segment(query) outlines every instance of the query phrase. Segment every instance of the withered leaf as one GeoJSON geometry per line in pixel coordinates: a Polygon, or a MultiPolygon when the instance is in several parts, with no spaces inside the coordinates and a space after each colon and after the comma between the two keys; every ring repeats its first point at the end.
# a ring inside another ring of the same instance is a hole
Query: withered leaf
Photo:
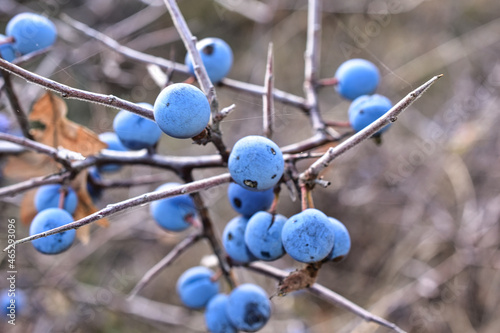
{"type": "MultiPolygon", "coordinates": [[[[67,105],[62,99],[47,91],[40,99],[36,101],[29,116],[29,121],[38,125],[30,131],[35,141],[57,148],[62,147],[66,149],[80,153],[84,156],[95,154],[108,146],[101,142],[96,134],[87,128],[71,121],[66,118],[67,112],[67,105]]],[[[22,180],[54,173],[59,171],[60,165],[49,156],[29,151],[17,156],[9,157],[4,174],[10,178],[22,180]]],[[[78,204],[74,214],[75,221],[97,211],[88,193],[86,184],[87,172],[83,170],[69,185],[76,191],[78,198],[78,204]]],[[[34,198],[37,188],[26,193],[21,205],[20,217],[23,223],[30,224],[37,212],[34,206],[34,198]]],[[[78,238],[84,243],[89,241],[89,226],[80,228],[77,232],[78,238]]],[[[105,218],[97,222],[102,226],[107,226],[108,222],[105,218]]]]}
{"type": "MultiPolygon", "coordinates": [[[[101,142],[96,134],[87,128],[67,119],[67,105],[62,99],[47,91],[33,106],[32,111],[28,117],[30,122],[37,124],[37,128],[30,129],[30,131],[36,141],[50,146],[56,148],[63,147],[69,150],[81,153],[84,157],[94,154],[107,147],[106,143],[101,142]]],[[[9,157],[5,170],[5,175],[14,179],[25,179],[45,175],[56,172],[60,166],[48,156],[29,151],[17,156],[13,156],[9,157]]]]}
{"type": "Polygon", "coordinates": [[[284,296],[291,292],[300,290],[305,288],[309,288],[316,280],[320,269],[322,264],[321,261],[317,263],[312,263],[307,265],[303,268],[290,273],[287,277],[280,282],[278,286],[277,293],[278,296],[284,296]]]}

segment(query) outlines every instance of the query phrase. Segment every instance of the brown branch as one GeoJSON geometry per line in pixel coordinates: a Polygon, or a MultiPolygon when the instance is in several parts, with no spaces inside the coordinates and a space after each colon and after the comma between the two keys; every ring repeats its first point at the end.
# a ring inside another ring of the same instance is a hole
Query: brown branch
{"type": "MultiPolygon", "coordinates": [[[[212,249],[218,260],[219,266],[223,274],[231,289],[237,285],[236,284],[232,275],[230,266],[226,259],[226,255],[221,245],[220,241],[217,237],[214,227],[207,208],[199,192],[195,192],[191,194],[196,207],[203,226],[203,235],[208,241],[212,249]]],[[[191,172],[183,174],[183,177],[186,182],[191,182],[193,181],[191,172]]]]}
{"type": "Polygon", "coordinates": [[[179,243],[160,261],[150,269],[146,273],[141,279],[135,286],[129,294],[127,298],[129,301],[133,298],[156,276],[164,269],[170,265],[176,259],[186,250],[193,245],[200,239],[202,235],[197,232],[187,237],[179,243]]]}
{"type": "Polygon", "coordinates": [[[29,139],[34,139],[29,131],[29,123],[27,115],[24,111],[14,90],[11,78],[11,74],[7,71],[3,71],[4,88],[13,112],[16,118],[22,132],[25,137],[29,139]]]}
{"type": "Polygon", "coordinates": [[[100,210],[81,219],[63,226],[56,228],[18,240],[4,249],[4,251],[23,243],[72,229],[77,229],[85,225],[98,221],[104,217],[108,217],[122,211],[148,203],[153,201],[183,194],[190,193],[207,189],[229,182],[231,179],[230,174],[227,173],[212,177],[182,185],[162,191],[157,191],[140,195],[114,204],[109,205],[105,208],[100,210]]]}

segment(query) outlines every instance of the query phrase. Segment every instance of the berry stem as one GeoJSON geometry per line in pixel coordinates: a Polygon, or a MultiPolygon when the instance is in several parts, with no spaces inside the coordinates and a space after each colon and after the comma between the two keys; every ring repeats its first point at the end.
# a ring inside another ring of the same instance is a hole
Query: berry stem
{"type": "Polygon", "coordinates": [[[64,209],[65,200],[67,193],[68,195],[68,191],[66,187],[64,185],[60,187],[59,191],[60,193],[58,205],[58,208],[63,209],[64,209]]]}
{"type": "Polygon", "coordinates": [[[333,77],[331,78],[327,78],[318,80],[318,84],[320,87],[323,86],[334,86],[338,84],[339,82],[337,78],[333,77]]]}
{"type": "Polygon", "coordinates": [[[9,36],[7,37],[6,37],[0,40],[0,46],[6,44],[11,44],[15,42],[15,38],[13,36],[9,36]]]}

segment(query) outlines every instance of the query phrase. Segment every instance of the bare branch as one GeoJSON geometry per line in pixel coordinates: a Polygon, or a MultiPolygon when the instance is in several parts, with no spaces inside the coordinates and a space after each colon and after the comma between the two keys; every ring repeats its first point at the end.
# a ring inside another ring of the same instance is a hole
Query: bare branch
{"type": "Polygon", "coordinates": [[[202,237],[201,233],[194,233],[187,237],[179,243],[160,261],[150,269],[146,273],[136,285],[129,294],[127,298],[129,301],[133,298],[156,276],[164,269],[167,267],[176,259],[186,250],[197,242],[202,237]]]}
{"type": "Polygon", "coordinates": [[[154,56],[134,50],[121,44],[114,39],[94,29],[83,23],[76,20],[65,14],[61,14],[61,19],[68,24],[82,33],[101,42],[108,47],[113,50],[133,60],[147,64],[155,64],[164,69],[173,69],[178,72],[184,73],[189,75],[189,69],[183,64],[177,63],[164,58],[154,56]]]}
{"type": "Polygon", "coordinates": [[[195,36],[193,36],[175,0],[163,0],[177,29],[192,60],[194,71],[201,88],[206,95],[212,107],[212,113],[218,112],[217,102],[217,98],[214,87],[207,73],[196,45],[197,40],[195,36]]]}
{"type": "Polygon", "coordinates": [[[26,70],[12,63],[6,61],[0,58],[0,67],[15,75],[49,90],[51,90],[61,94],[63,98],[76,99],[91,102],[108,106],[118,109],[124,109],[135,113],[149,119],[154,120],[153,111],[149,109],[111,95],[107,95],[89,92],[84,90],[74,88],[52,80],[26,70]]]}
{"type": "Polygon", "coordinates": [[[233,104],[229,106],[224,108],[218,112],[217,113],[213,118],[213,121],[216,122],[220,122],[232,112],[236,107],[236,106],[237,105],[233,104]]]}
{"type": "Polygon", "coordinates": [[[274,109],[273,90],[274,86],[273,67],[273,44],[269,42],[267,62],[264,86],[265,93],[262,97],[263,101],[263,130],[264,134],[267,138],[271,138],[272,136],[274,124],[274,109]]]}
{"type": "Polygon", "coordinates": [[[17,120],[21,130],[24,136],[29,139],[33,139],[33,138],[29,131],[29,125],[28,118],[22,107],[16,94],[12,83],[11,76],[9,72],[4,71],[3,73],[4,87],[10,104],[13,112],[17,120]]]}
{"type": "MultiPolygon", "coordinates": [[[[185,74],[190,75],[188,68],[183,64],[173,62],[163,58],[150,55],[124,46],[115,40],[104,34],[64,14],[60,17],[67,23],[84,34],[101,42],[116,52],[141,63],[155,65],[165,70],[169,70],[185,74]]],[[[261,96],[265,93],[265,87],[235,80],[228,78],[224,78],[219,84],[232,89],[246,92],[250,94],[261,96]]],[[[282,103],[294,106],[303,110],[308,110],[308,106],[306,100],[302,97],[276,89],[274,89],[273,94],[275,99],[282,103]]]]}
{"type": "Polygon", "coordinates": [[[52,229],[48,231],[34,235],[18,240],[4,249],[4,251],[23,243],[72,229],[77,229],[83,226],[97,221],[105,217],[111,216],[119,212],[157,200],[198,191],[211,188],[230,181],[232,177],[227,173],[212,177],[182,185],[162,191],[156,191],[138,196],[113,204],[107,206],[107,207],[76,221],[60,227],[52,229]]]}
{"type": "MultiPolygon", "coordinates": [[[[406,332],[396,325],[384,319],[369,312],[342,296],[317,283],[315,283],[305,290],[327,301],[355,314],[360,317],[369,322],[373,322],[385,327],[389,328],[399,333],[403,333],[406,332]]],[[[287,272],[261,262],[254,262],[242,267],[244,267],[280,281],[285,279],[290,274],[287,272]]]]}
{"type": "Polygon", "coordinates": [[[319,106],[317,93],[316,89],[318,76],[318,69],[320,61],[321,21],[321,16],[322,0],[308,0],[308,14],[307,37],[306,51],[304,56],[305,60],[305,66],[304,91],[309,108],[309,115],[313,129],[317,132],[323,132],[325,128],[325,124],[321,118],[319,111],[319,106]]]}
{"type": "Polygon", "coordinates": [[[57,162],[61,163],[66,169],[71,169],[71,160],[82,160],[86,159],[79,153],[74,152],[63,148],[57,149],[41,143],[22,137],[20,137],[4,133],[0,133],[0,140],[8,141],[14,143],[18,144],[36,152],[41,153],[47,155],[51,157],[57,162]]]}
{"type": "Polygon", "coordinates": [[[326,168],[334,159],[369,138],[389,123],[396,121],[398,116],[410,106],[414,102],[433,84],[443,75],[437,75],[410,93],[395,105],[381,117],[368,126],[337,146],[329,148],[325,154],[300,175],[300,180],[303,182],[310,182],[317,178],[320,172],[326,168]]]}

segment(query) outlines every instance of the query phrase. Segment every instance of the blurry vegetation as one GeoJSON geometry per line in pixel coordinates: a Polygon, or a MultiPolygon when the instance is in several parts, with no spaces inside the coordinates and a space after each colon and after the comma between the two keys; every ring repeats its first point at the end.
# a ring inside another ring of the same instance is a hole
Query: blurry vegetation
{"type": "MultiPolygon", "coordinates": [[[[500,84],[500,1],[387,1],[324,1],[320,77],[330,77],[347,57],[363,57],[378,65],[383,76],[379,91],[395,102],[431,76],[442,72],[446,76],[409,110],[385,135],[382,147],[368,141],[335,161],[324,177],[332,182],[331,187],[313,191],[316,207],[345,223],[352,236],[352,251],[343,263],[325,265],[318,281],[374,313],[392,321],[410,332],[498,332],[500,328],[500,229],[500,117],[498,97],[500,84]],[[388,7],[384,14],[375,14],[388,7]]],[[[200,313],[184,311],[177,317],[184,325],[167,325],[126,314],[118,296],[127,293],[150,267],[160,260],[185,234],[168,234],[156,227],[146,206],[112,216],[109,229],[96,229],[89,245],[78,244],[58,257],[42,257],[28,244],[17,248],[18,286],[30,294],[30,311],[11,332],[192,332],[204,329],[200,313]],[[88,285],[104,288],[100,291],[78,289],[88,285]],[[84,285],[75,286],[70,277],[84,285]]],[[[183,0],[178,2],[192,31],[200,39],[213,36],[225,39],[234,49],[235,61],[229,77],[262,85],[268,44],[272,40],[275,50],[275,87],[302,96],[307,1],[264,0],[270,20],[261,24],[223,7],[215,1],[183,0]]],[[[69,1],[65,0],[22,1],[2,0],[0,7],[0,28],[16,13],[28,9],[55,17],[63,12],[141,51],[182,62],[186,51],[177,36],[162,1],[116,0],[69,1]],[[138,20],[127,20],[135,14],[138,20]]],[[[111,94],[136,102],[153,102],[159,91],[142,64],[133,63],[57,20],[60,37],[55,47],[46,57],[29,64],[30,70],[78,88],[111,94]]],[[[274,298],[274,315],[262,332],[380,332],[385,331],[306,293],[299,293],[282,299],[274,298]]],[[[222,87],[217,89],[221,107],[236,103],[237,109],[221,124],[228,147],[245,134],[261,134],[261,99],[222,87]]],[[[140,295],[161,303],[181,305],[174,292],[176,279],[187,268],[197,264],[211,250],[203,243],[196,245],[146,287],[140,295]]],[[[312,133],[302,112],[276,102],[277,130],[273,139],[281,146],[306,138],[312,133]]],[[[98,133],[111,130],[115,110],[78,101],[68,101],[69,117],[98,133]]],[[[220,232],[234,215],[225,197],[226,185],[203,193],[220,232]]],[[[347,120],[348,103],[340,98],[331,87],[320,91],[321,111],[326,120],[347,120]]],[[[171,155],[195,155],[215,152],[211,146],[202,147],[163,136],[159,152],[171,155]]],[[[157,184],[124,189],[107,190],[99,207],[156,189],[157,184]]],[[[1,229],[5,233],[7,217],[17,217],[21,195],[0,201],[1,229]]],[[[160,173],[168,180],[178,180],[170,173],[144,166],[130,166],[110,179],[160,173]]],[[[42,90],[16,78],[16,87],[27,110],[42,90]]],[[[257,282],[272,294],[276,282],[238,269],[240,281],[257,282]]],[[[278,211],[287,216],[300,211],[300,204],[290,200],[284,188],[278,211]]],[[[286,269],[296,264],[288,256],[274,264],[286,269]]],[[[222,170],[199,170],[195,174],[197,180],[222,170]]],[[[3,93],[0,100],[1,112],[11,113],[3,93]]],[[[28,227],[18,224],[18,238],[28,235],[28,227]]],[[[240,4],[245,0],[220,0],[225,3],[240,4]]],[[[174,74],[173,81],[184,81],[183,75],[174,74]]],[[[5,254],[1,254],[2,271],[5,271],[5,254]]],[[[257,9],[247,6],[248,15],[257,9]]]]}

